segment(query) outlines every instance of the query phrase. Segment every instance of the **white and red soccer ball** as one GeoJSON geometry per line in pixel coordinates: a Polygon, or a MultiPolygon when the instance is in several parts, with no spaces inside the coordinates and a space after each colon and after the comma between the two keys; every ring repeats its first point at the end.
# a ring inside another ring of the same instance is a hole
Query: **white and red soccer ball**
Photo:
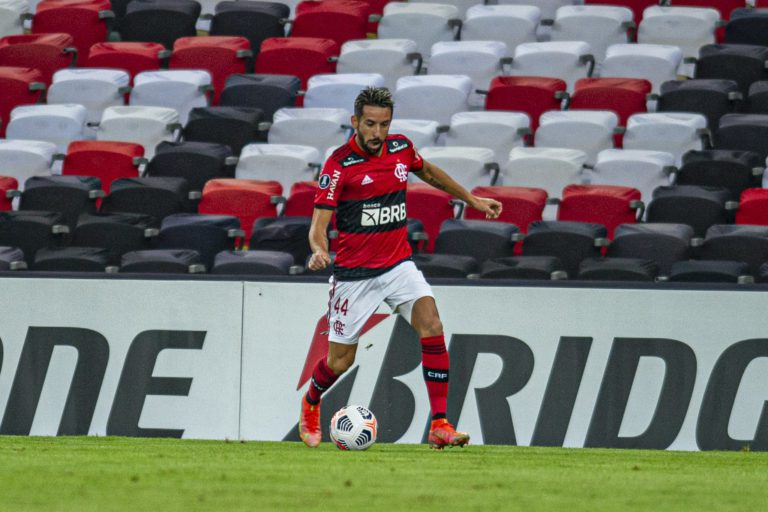
{"type": "Polygon", "coordinates": [[[331,419],[330,428],[330,435],[331,439],[340,450],[366,450],[376,441],[377,431],[377,420],[371,411],[365,407],[357,405],[347,405],[336,412],[331,419]]]}

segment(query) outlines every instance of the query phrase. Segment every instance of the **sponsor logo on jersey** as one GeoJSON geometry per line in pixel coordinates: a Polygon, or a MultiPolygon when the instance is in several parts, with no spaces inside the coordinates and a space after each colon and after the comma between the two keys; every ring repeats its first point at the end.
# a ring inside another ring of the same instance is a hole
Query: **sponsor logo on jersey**
{"type": "Polygon", "coordinates": [[[400,182],[404,182],[408,180],[408,166],[401,163],[397,163],[393,172],[400,182]]]}
{"type": "Polygon", "coordinates": [[[353,153],[348,156],[341,161],[342,167],[348,167],[356,164],[365,162],[366,160],[365,158],[359,155],[353,153]]]}
{"type": "Polygon", "coordinates": [[[372,177],[371,179],[370,176],[366,175],[365,175],[361,183],[363,185],[367,185],[373,183],[372,177]]]}
{"type": "Polygon", "coordinates": [[[334,170],[333,175],[330,180],[329,189],[327,196],[327,200],[333,200],[336,188],[341,174],[339,170],[334,170]]]}
{"type": "Polygon", "coordinates": [[[324,190],[325,189],[329,187],[331,183],[331,179],[330,175],[326,174],[322,174],[319,176],[318,185],[319,183],[319,188],[324,190]]]}
{"type": "Polygon", "coordinates": [[[403,203],[390,206],[377,207],[371,208],[363,208],[362,212],[361,223],[362,226],[377,226],[399,222],[406,220],[406,205],[403,201],[403,203]]]}
{"type": "Polygon", "coordinates": [[[406,149],[410,147],[410,145],[406,140],[401,140],[395,139],[397,140],[388,140],[387,143],[389,153],[396,153],[406,149]]]}

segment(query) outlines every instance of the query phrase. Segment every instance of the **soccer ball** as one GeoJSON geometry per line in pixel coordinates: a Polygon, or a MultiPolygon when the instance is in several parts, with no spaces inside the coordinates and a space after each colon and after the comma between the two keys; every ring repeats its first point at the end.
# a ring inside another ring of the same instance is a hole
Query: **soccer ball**
{"type": "Polygon", "coordinates": [[[365,407],[357,405],[347,405],[336,412],[331,419],[330,430],[330,437],[339,449],[344,450],[366,450],[375,442],[377,433],[377,421],[372,412],[365,407]]]}

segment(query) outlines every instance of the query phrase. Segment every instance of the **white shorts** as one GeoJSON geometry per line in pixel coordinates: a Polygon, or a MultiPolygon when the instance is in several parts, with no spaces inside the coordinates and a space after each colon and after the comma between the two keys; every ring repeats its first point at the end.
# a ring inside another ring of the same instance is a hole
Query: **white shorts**
{"type": "MultiPolygon", "coordinates": [[[[411,305],[413,301],[425,296],[434,297],[430,286],[412,261],[405,261],[379,276],[369,279],[353,281],[337,281],[333,276],[329,279],[330,293],[328,317],[329,321],[329,341],[344,344],[356,344],[364,325],[384,301],[395,312],[399,306],[411,305]]],[[[410,314],[410,307],[405,314],[410,314]]]]}

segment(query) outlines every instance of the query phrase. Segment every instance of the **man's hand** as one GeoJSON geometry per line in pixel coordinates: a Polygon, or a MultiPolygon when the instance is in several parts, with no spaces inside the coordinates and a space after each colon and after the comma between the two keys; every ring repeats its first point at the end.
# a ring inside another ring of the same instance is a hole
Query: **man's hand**
{"type": "Polygon", "coordinates": [[[312,254],[308,266],[310,270],[315,271],[321,270],[327,267],[331,264],[331,258],[328,252],[322,250],[318,250],[312,254]]]}
{"type": "Polygon", "coordinates": [[[498,218],[502,211],[502,204],[494,199],[473,196],[473,200],[470,204],[470,206],[486,214],[486,219],[494,219],[498,218]]]}

